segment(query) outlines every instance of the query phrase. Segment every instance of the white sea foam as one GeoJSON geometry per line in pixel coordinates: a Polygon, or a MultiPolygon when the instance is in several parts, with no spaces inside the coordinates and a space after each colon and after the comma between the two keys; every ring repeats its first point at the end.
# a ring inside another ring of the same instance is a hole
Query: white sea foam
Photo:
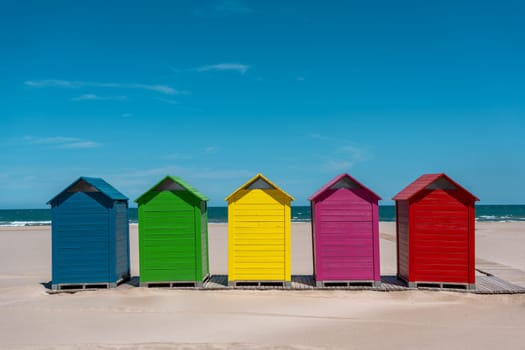
{"type": "Polygon", "coordinates": [[[476,221],[489,222],[487,221],[496,222],[518,222],[525,221],[525,217],[508,215],[499,216],[493,215],[481,215],[475,218],[476,221]]]}
{"type": "Polygon", "coordinates": [[[46,226],[51,225],[51,221],[0,221],[0,226],[11,227],[15,227],[34,226],[46,226]]]}
{"type": "Polygon", "coordinates": [[[489,220],[493,220],[497,218],[497,216],[493,215],[480,215],[479,218],[482,219],[489,220]]]}

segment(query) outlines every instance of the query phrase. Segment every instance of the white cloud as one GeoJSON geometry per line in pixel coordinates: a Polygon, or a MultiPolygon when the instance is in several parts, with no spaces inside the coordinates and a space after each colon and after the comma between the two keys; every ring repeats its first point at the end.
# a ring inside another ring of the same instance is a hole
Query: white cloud
{"type": "Polygon", "coordinates": [[[182,70],[174,67],[170,65],[168,65],[168,69],[173,72],[175,73],[179,73],[183,71],[182,70]]]}
{"type": "Polygon", "coordinates": [[[237,63],[219,63],[219,64],[203,66],[196,69],[198,72],[215,71],[235,71],[244,74],[251,68],[251,66],[243,64],[237,63]]]}
{"type": "Polygon", "coordinates": [[[353,167],[357,164],[367,161],[369,158],[367,151],[361,148],[351,145],[346,144],[332,151],[332,155],[325,161],[324,168],[329,171],[347,171],[353,167]]]}
{"type": "Polygon", "coordinates": [[[331,171],[338,171],[349,170],[354,164],[353,162],[346,160],[337,160],[331,159],[325,162],[325,169],[331,171]]]}
{"type": "Polygon", "coordinates": [[[358,147],[352,144],[347,140],[326,136],[316,133],[312,133],[308,136],[312,139],[322,142],[324,147],[329,147],[329,151],[324,154],[328,154],[324,159],[324,169],[328,171],[337,171],[348,170],[356,165],[356,164],[364,162],[370,159],[371,155],[367,149],[362,147],[358,147]]]}
{"type": "Polygon", "coordinates": [[[127,100],[127,96],[102,96],[94,94],[82,94],[82,95],[72,98],[72,101],[86,101],[103,100],[107,100],[122,101],[127,100]]]}
{"type": "Polygon", "coordinates": [[[324,165],[324,169],[331,171],[346,171],[350,169],[356,165],[356,164],[364,162],[369,159],[369,155],[364,149],[351,145],[344,145],[332,151],[332,155],[327,159],[324,165]]]}
{"type": "Polygon", "coordinates": [[[0,173],[0,180],[7,180],[9,177],[10,176],[6,173],[0,173]]]}
{"type": "Polygon", "coordinates": [[[219,149],[215,146],[208,146],[210,147],[206,147],[205,150],[206,153],[216,153],[218,150],[219,149]]]}
{"type": "Polygon", "coordinates": [[[367,157],[366,153],[363,149],[350,145],[346,145],[342,147],[341,147],[339,151],[341,153],[350,155],[354,161],[361,161],[366,159],[367,157]]]}
{"type": "Polygon", "coordinates": [[[73,82],[62,80],[40,80],[38,81],[27,81],[26,80],[25,85],[32,87],[56,87],[71,88],[75,88],[79,87],[73,82]]]}
{"type": "Polygon", "coordinates": [[[165,94],[171,95],[175,95],[179,93],[180,92],[176,90],[169,86],[163,85],[157,85],[137,84],[121,84],[121,87],[126,88],[140,89],[149,90],[165,94]]]}
{"type": "Polygon", "coordinates": [[[72,142],[78,142],[79,140],[78,138],[66,137],[40,137],[26,136],[21,139],[25,142],[23,143],[40,145],[43,144],[60,144],[72,142]]]}
{"type": "Polygon", "coordinates": [[[125,174],[125,177],[134,183],[138,183],[139,179],[144,179],[151,182],[156,178],[167,175],[168,174],[180,176],[183,178],[196,178],[212,180],[217,179],[246,178],[254,175],[253,171],[242,169],[211,169],[207,168],[185,167],[175,165],[173,166],[168,166],[142,170],[131,170],[129,169],[123,170],[118,174],[125,174]]]}
{"type": "Polygon", "coordinates": [[[191,156],[178,153],[173,153],[171,154],[166,155],[162,158],[173,160],[188,160],[193,158],[191,156]]]}
{"type": "Polygon", "coordinates": [[[313,133],[309,135],[312,139],[327,141],[329,141],[333,142],[338,141],[337,139],[330,137],[329,137],[315,133],[313,133]]]}
{"type": "Polygon", "coordinates": [[[164,98],[157,98],[157,100],[165,103],[175,105],[179,104],[179,102],[177,100],[164,98]]]}
{"type": "Polygon", "coordinates": [[[32,87],[39,88],[51,87],[72,88],[96,87],[105,88],[135,89],[137,89],[152,91],[168,95],[175,95],[179,93],[179,91],[171,87],[166,85],[154,84],[128,83],[102,82],[78,81],[54,80],[32,80],[28,81],[25,81],[25,85],[32,87]]]}
{"type": "Polygon", "coordinates": [[[95,142],[89,141],[82,141],[80,142],[75,142],[63,144],[57,147],[67,149],[81,149],[96,148],[101,146],[100,144],[95,142]]]}
{"type": "Polygon", "coordinates": [[[50,146],[54,148],[69,149],[83,149],[100,147],[102,145],[94,141],[84,140],[79,138],[58,136],[54,137],[42,137],[26,136],[21,139],[23,143],[30,145],[46,145],[50,146]]]}
{"type": "Polygon", "coordinates": [[[101,98],[100,97],[94,94],[84,94],[77,97],[72,98],[73,101],[92,100],[96,100],[101,98]]]}

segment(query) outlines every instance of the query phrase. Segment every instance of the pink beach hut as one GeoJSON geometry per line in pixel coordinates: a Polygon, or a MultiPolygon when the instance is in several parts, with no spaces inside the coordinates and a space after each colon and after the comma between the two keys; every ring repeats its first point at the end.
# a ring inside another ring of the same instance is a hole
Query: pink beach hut
{"type": "Polygon", "coordinates": [[[381,198],[369,189],[347,174],[341,174],[334,178],[309,198],[311,205],[313,244],[314,276],[317,286],[323,286],[359,283],[369,283],[376,286],[380,285],[379,233],[378,226],[378,202],[381,198]]]}

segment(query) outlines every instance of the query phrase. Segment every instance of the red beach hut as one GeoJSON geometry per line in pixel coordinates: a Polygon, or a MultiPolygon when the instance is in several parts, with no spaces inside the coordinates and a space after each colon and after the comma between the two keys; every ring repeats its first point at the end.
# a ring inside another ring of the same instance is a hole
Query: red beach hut
{"type": "Polygon", "coordinates": [[[341,174],[334,178],[309,198],[311,202],[314,268],[314,277],[318,286],[333,284],[360,282],[358,283],[369,282],[375,285],[380,285],[379,233],[378,226],[378,201],[380,197],[348,174],[341,174]]]}
{"type": "Polygon", "coordinates": [[[480,200],[446,175],[442,174],[426,174],[421,176],[392,198],[396,203],[397,257],[398,277],[406,281],[410,287],[424,286],[447,287],[464,286],[470,289],[475,288],[475,201],[480,200]]]}

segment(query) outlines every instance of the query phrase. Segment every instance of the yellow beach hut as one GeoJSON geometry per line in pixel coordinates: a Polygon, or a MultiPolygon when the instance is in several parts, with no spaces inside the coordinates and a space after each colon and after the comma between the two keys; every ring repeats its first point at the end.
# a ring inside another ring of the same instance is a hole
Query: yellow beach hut
{"type": "Polygon", "coordinates": [[[261,286],[278,284],[291,285],[291,202],[295,199],[281,189],[262,174],[257,174],[231,194],[225,199],[228,203],[228,285],[233,286],[261,286]]]}

